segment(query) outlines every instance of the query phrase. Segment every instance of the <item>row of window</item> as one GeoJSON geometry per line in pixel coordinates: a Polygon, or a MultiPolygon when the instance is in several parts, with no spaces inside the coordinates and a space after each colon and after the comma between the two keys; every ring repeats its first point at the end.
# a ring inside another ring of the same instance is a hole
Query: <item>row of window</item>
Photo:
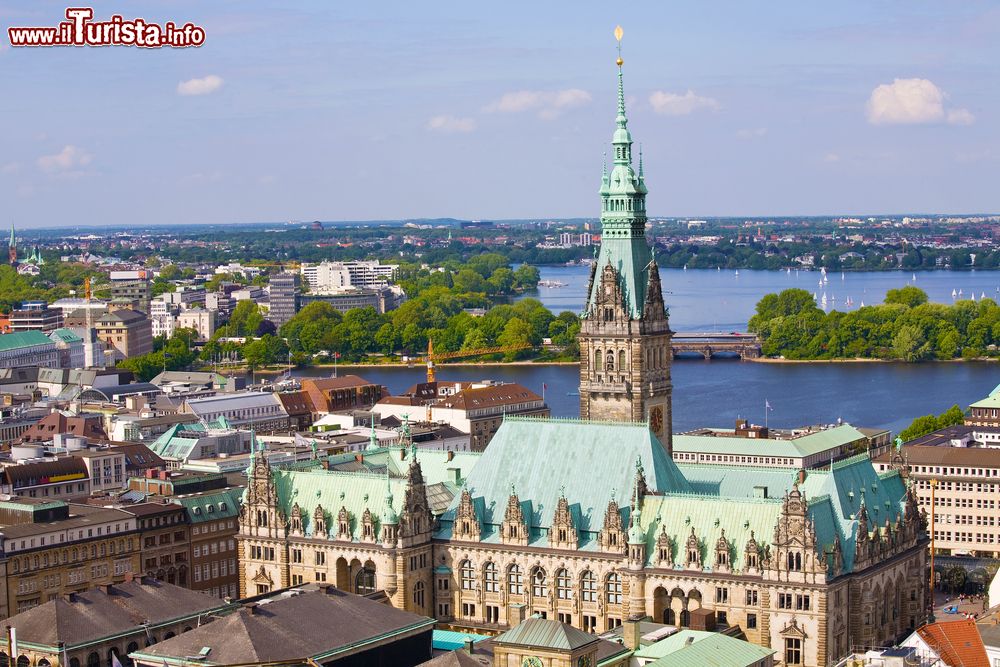
{"type": "MultiPolygon", "coordinates": [[[[576,583],[564,567],[556,571],[553,582],[557,599],[573,600],[575,589],[583,602],[596,602],[598,581],[596,575],[589,570],[583,571],[576,583]]],[[[547,573],[542,567],[534,567],[529,574],[528,587],[533,597],[548,597],[550,583],[547,573]]],[[[523,595],[526,589],[524,573],[519,565],[513,564],[507,570],[505,576],[506,592],[511,595],[523,595]]],[[[483,590],[488,593],[499,593],[501,584],[499,568],[495,562],[489,561],[483,566],[482,577],[483,590]]],[[[622,581],[619,574],[612,572],[604,578],[604,589],[607,604],[620,604],[622,600],[622,581]]],[[[459,585],[464,590],[475,590],[478,576],[474,565],[467,559],[460,564],[459,573],[459,585]]]]}
{"type": "Polygon", "coordinates": [[[126,540],[122,539],[105,543],[104,541],[99,545],[93,544],[71,549],[62,549],[58,554],[45,552],[40,555],[17,557],[12,558],[9,565],[12,573],[27,572],[56,565],[88,560],[109,555],[124,554],[134,549],[133,537],[126,540]]]}

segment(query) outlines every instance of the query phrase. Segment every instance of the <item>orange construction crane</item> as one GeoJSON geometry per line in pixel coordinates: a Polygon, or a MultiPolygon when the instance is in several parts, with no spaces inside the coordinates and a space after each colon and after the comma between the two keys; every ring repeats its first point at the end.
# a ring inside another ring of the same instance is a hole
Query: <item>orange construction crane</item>
{"type": "Polygon", "coordinates": [[[489,354],[513,352],[534,347],[527,343],[515,345],[503,346],[496,346],[492,347],[457,351],[453,352],[434,353],[432,340],[429,340],[426,357],[427,373],[427,383],[435,382],[435,361],[467,357],[471,357],[489,354]]]}

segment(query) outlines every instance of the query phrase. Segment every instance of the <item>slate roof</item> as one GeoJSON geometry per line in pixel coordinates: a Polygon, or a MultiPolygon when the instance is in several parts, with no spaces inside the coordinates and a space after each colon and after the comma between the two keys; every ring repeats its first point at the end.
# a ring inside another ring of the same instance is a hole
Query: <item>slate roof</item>
{"type": "Polygon", "coordinates": [[[140,632],[142,622],[147,621],[153,626],[192,616],[211,613],[228,607],[219,600],[195,591],[151,579],[141,582],[137,580],[113,585],[110,595],[105,587],[97,587],[69,596],[61,596],[9,618],[6,623],[17,628],[18,640],[55,647],[60,640],[66,643],[69,648],[128,631],[140,632]]]}
{"type": "Polygon", "coordinates": [[[133,653],[158,662],[164,660],[181,662],[193,655],[199,655],[206,646],[210,650],[200,664],[219,665],[277,662],[308,658],[326,661],[335,656],[358,652],[389,642],[394,638],[427,632],[429,642],[434,620],[329,587],[325,590],[306,591],[296,595],[259,601],[253,609],[244,607],[222,618],[133,653]]]}
{"type": "Polygon", "coordinates": [[[468,388],[447,397],[435,404],[434,408],[441,408],[471,411],[496,406],[514,406],[520,404],[541,401],[541,397],[532,391],[517,383],[507,383],[503,384],[468,388]]]}
{"type": "Polygon", "coordinates": [[[525,620],[510,630],[494,638],[493,643],[508,646],[514,646],[533,647],[570,651],[599,642],[598,636],[590,634],[554,619],[533,618],[525,620]]]}
{"type": "Polygon", "coordinates": [[[956,620],[929,624],[917,629],[918,634],[941,658],[943,663],[951,667],[989,667],[990,663],[981,637],[974,620],[970,619],[956,620]]]}

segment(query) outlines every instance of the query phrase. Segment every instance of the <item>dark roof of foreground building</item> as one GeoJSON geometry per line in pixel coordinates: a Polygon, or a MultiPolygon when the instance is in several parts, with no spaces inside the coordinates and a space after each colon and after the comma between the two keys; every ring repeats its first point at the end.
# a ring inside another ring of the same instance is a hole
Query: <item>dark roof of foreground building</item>
{"type": "Polygon", "coordinates": [[[53,647],[64,641],[69,648],[133,630],[138,632],[144,622],[152,626],[191,617],[196,621],[198,616],[216,612],[230,606],[217,599],[189,589],[150,579],[135,580],[111,586],[102,586],[56,598],[8,619],[6,624],[17,628],[18,640],[53,647]]]}
{"type": "Polygon", "coordinates": [[[470,654],[462,650],[456,650],[438,656],[429,661],[423,663],[418,667],[482,667],[492,665],[492,660],[488,657],[484,655],[470,654]]]}
{"type": "Polygon", "coordinates": [[[326,660],[333,656],[360,652],[389,640],[431,631],[434,620],[331,587],[315,590],[292,589],[274,597],[247,604],[230,614],[211,623],[146,648],[133,655],[141,656],[148,661],[183,660],[192,655],[204,655],[201,665],[221,665],[277,662],[307,658],[326,660]]]}

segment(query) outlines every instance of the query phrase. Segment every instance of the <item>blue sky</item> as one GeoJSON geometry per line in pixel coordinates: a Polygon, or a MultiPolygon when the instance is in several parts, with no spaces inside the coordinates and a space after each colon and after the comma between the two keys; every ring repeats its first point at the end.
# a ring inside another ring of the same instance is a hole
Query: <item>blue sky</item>
{"type": "Polygon", "coordinates": [[[54,25],[63,17],[64,3],[0,0],[0,222],[29,227],[80,224],[180,223],[403,218],[407,217],[532,218],[596,216],[601,160],[612,133],[615,103],[614,26],[621,23],[630,127],[643,148],[652,215],[791,215],[881,212],[999,211],[1000,139],[1000,3],[908,1],[768,2],[311,2],[193,1],[97,3],[96,15],[201,24],[208,34],[204,47],[193,49],[80,48],[18,49],[7,46],[8,25],[54,25]]]}

